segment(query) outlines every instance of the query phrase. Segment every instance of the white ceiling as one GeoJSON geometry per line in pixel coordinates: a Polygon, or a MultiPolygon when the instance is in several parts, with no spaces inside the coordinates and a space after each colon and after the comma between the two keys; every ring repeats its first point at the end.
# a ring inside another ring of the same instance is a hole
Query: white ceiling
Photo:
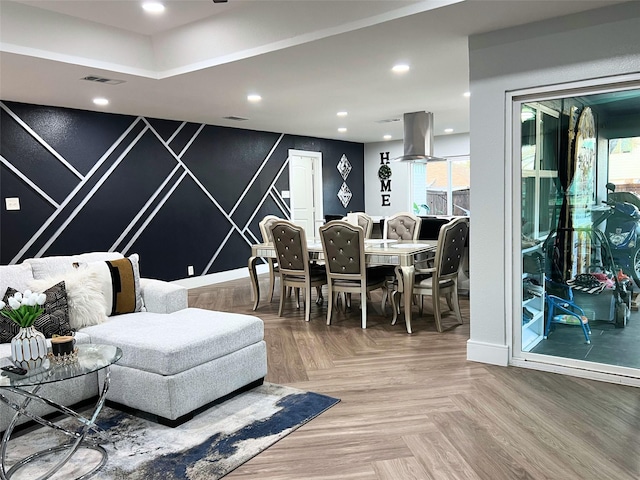
{"type": "Polygon", "coordinates": [[[403,122],[379,123],[389,119],[401,119],[404,112],[433,111],[435,135],[442,135],[447,127],[459,133],[469,132],[469,99],[462,94],[469,89],[467,36],[609,5],[617,1],[449,0],[230,0],[225,5],[206,0],[164,0],[165,14],[153,16],[143,13],[139,1],[73,0],[0,0],[0,99],[153,117],[370,143],[380,141],[385,133],[401,140],[403,122]],[[126,81],[120,85],[106,85],[79,80],[88,74],[126,81]],[[389,71],[397,61],[411,64],[410,72],[400,76],[389,71]],[[109,98],[108,107],[95,107],[90,101],[95,95],[109,98]],[[259,93],[264,99],[256,105],[246,101],[248,93],[259,93]],[[242,122],[223,119],[227,115],[248,118],[242,122]],[[346,110],[348,117],[339,119],[335,113],[346,110]],[[347,127],[347,133],[338,133],[339,126],[347,127]]]}

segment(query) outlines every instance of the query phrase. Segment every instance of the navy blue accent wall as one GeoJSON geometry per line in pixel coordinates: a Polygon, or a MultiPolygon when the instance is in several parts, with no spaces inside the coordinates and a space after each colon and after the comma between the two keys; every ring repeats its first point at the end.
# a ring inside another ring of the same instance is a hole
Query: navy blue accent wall
{"type": "Polygon", "coordinates": [[[287,157],[289,149],[322,152],[324,214],[342,214],[364,210],[364,145],[358,143],[174,121],[9,102],[0,102],[0,161],[0,264],[20,263],[24,258],[98,251],[119,251],[125,254],[140,253],[142,276],[167,280],[187,277],[187,265],[193,265],[198,276],[247,266],[251,244],[260,241],[259,222],[267,213],[290,218],[289,200],[281,198],[281,191],[289,190],[287,157]],[[343,180],[336,166],[344,154],[353,168],[346,181],[353,196],[346,209],[336,197],[343,180]],[[8,197],[19,197],[21,211],[6,211],[4,200],[8,197]]]}

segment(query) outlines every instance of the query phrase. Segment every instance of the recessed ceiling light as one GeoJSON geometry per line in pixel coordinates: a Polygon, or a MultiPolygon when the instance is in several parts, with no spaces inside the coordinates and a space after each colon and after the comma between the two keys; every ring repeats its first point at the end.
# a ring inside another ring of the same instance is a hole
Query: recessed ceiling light
{"type": "Polygon", "coordinates": [[[395,73],[405,73],[409,71],[410,69],[409,65],[405,64],[397,64],[392,67],[392,71],[395,73]]]}
{"type": "Polygon", "coordinates": [[[472,94],[468,91],[466,92],[464,92],[463,96],[466,97],[470,97],[471,95],[472,94]]]}
{"type": "Polygon", "coordinates": [[[342,117],[349,115],[347,111],[339,111],[338,113],[337,111],[337,116],[342,117]]]}
{"type": "Polygon", "coordinates": [[[347,131],[347,128],[345,127],[339,127],[338,130],[338,132],[343,133],[347,131]]]}
{"type": "Polygon", "coordinates": [[[451,133],[455,130],[452,128],[447,128],[443,130],[445,131],[443,132],[447,133],[451,133]]]}
{"type": "Polygon", "coordinates": [[[251,94],[247,96],[247,100],[251,102],[258,102],[262,100],[262,97],[259,95],[255,94],[251,94]]]}
{"type": "Polygon", "coordinates": [[[386,140],[390,140],[392,137],[392,135],[387,134],[383,136],[383,139],[386,140]]]}
{"type": "Polygon", "coordinates": [[[105,106],[109,104],[109,100],[105,98],[101,98],[94,98],[93,101],[94,104],[100,106],[105,106]]]}
{"type": "Polygon", "coordinates": [[[147,12],[152,13],[160,13],[164,12],[165,8],[165,7],[162,3],[149,1],[150,2],[145,2],[142,4],[142,8],[147,12]]]}

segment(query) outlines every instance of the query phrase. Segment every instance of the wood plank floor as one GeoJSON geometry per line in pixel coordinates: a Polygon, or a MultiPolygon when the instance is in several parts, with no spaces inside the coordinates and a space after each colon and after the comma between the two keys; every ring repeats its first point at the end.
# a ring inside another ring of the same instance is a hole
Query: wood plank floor
{"type": "Polygon", "coordinates": [[[245,279],[189,290],[189,306],[257,315],[264,320],[268,355],[268,374],[266,380],[340,398],[340,403],[229,474],[229,480],[250,479],[372,479],[389,480],[436,479],[495,480],[534,479],[571,480],[636,480],[640,478],[640,389],[518,368],[497,367],[466,361],[466,342],[469,337],[469,299],[462,297],[463,326],[456,326],[453,317],[443,320],[447,331],[438,334],[427,307],[423,318],[413,319],[413,335],[406,334],[403,322],[391,327],[389,317],[381,316],[376,294],[369,306],[368,329],[361,330],[357,298],[353,299],[353,311],[337,314],[331,327],[325,324],[326,306],[313,305],[311,322],[305,322],[303,309],[297,310],[293,301],[286,304],[283,318],[277,316],[279,296],[276,292],[272,305],[266,302],[267,277],[261,276],[262,302],[256,313],[251,310],[249,279],[245,279]]]}

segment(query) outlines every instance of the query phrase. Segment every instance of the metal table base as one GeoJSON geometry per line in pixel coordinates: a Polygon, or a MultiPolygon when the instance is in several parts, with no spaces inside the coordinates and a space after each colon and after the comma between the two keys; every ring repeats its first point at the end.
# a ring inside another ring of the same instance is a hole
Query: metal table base
{"type": "Polygon", "coordinates": [[[105,370],[105,377],[102,390],[90,419],[86,418],[67,407],[58,404],[37,394],[41,386],[37,384],[31,392],[17,387],[4,387],[9,391],[26,398],[20,406],[0,393],[0,400],[16,411],[15,415],[4,433],[0,446],[0,479],[8,480],[20,469],[27,466],[37,460],[50,455],[54,455],[64,452],[61,459],[43,475],[33,480],[44,480],[49,478],[62,468],[80,448],[91,449],[101,454],[101,458],[97,465],[88,472],[76,478],[75,480],[83,480],[92,476],[104,466],[107,460],[107,452],[99,443],[109,441],[108,435],[95,422],[105,402],[110,383],[110,371],[108,366],[105,370]],[[58,446],[37,452],[16,462],[10,469],[6,471],[6,457],[9,440],[20,416],[25,416],[44,426],[51,428],[72,438],[73,440],[58,446]],[[28,411],[28,407],[32,400],[40,401],[65,414],[67,418],[72,418],[82,425],[81,431],[72,431],[28,411]],[[88,432],[93,432],[99,437],[101,441],[93,441],[86,439],[88,432]]]}

